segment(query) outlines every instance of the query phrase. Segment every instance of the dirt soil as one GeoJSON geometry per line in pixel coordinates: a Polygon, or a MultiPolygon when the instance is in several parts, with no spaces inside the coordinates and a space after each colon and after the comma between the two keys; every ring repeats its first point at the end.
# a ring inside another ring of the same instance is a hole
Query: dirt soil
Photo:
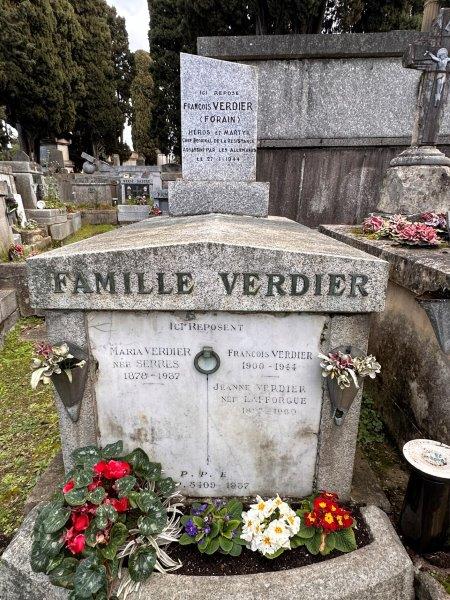
{"type": "MultiPolygon", "coordinates": [[[[217,552],[210,556],[200,553],[196,545],[183,546],[179,545],[170,546],[169,555],[175,560],[181,560],[183,567],[173,573],[181,575],[214,576],[253,574],[264,572],[282,571],[322,562],[343,555],[339,551],[334,551],[327,556],[313,556],[302,546],[284,553],[275,560],[268,559],[257,552],[253,552],[244,548],[242,554],[238,559],[217,552]]],[[[372,541],[370,532],[358,508],[352,508],[352,512],[356,520],[357,526],[355,533],[358,549],[367,545],[372,541]]]]}

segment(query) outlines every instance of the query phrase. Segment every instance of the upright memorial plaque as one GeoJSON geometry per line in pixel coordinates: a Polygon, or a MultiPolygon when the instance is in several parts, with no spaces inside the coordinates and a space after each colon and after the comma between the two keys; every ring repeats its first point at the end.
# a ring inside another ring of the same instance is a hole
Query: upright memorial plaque
{"type": "Polygon", "coordinates": [[[182,180],[169,184],[169,210],[172,215],[209,213],[213,212],[267,216],[269,187],[267,183],[256,182],[257,113],[258,105],[258,77],[256,67],[186,54],[180,55],[181,86],[182,180]]]}

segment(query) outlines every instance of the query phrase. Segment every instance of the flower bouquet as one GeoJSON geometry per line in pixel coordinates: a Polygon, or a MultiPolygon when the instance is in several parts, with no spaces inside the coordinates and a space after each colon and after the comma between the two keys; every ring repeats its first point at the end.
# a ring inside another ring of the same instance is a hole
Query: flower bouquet
{"type": "Polygon", "coordinates": [[[258,551],[266,557],[272,559],[277,558],[286,550],[292,549],[291,542],[299,532],[301,527],[301,520],[298,514],[285,502],[277,495],[276,497],[265,501],[260,496],[256,496],[256,503],[251,505],[249,510],[242,513],[243,527],[241,537],[252,551],[258,551]]]}
{"type": "Polygon", "coordinates": [[[326,555],[335,549],[345,553],[356,550],[357,546],[354,531],[354,520],[349,511],[343,508],[338,501],[337,493],[321,492],[303,501],[302,508],[298,512],[302,519],[303,526],[294,540],[295,547],[304,544],[310,553],[314,555],[319,554],[326,555]]]}
{"type": "Polygon", "coordinates": [[[319,354],[318,357],[323,361],[319,364],[322,368],[322,377],[327,378],[328,389],[334,410],[334,419],[337,425],[341,425],[359,389],[361,380],[366,377],[375,378],[378,373],[380,373],[381,367],[374,356],[370,355],[366,355],[358,349],[353,349],[353,356],[351,353],[353,348],[343,346],[334,350],[327,355],[319,354]]]}
{"type": "Polygon", "coordinates": [[[439,246],[441,242],[441,237],[446,237],[447,221],[445,213],[426,212],[421,214],[418,221],[413,221],[402,215],[394,215],[387,217],[376,215],[371,215],[365,219],[362,224],[362,232],[373,239],[388,238],[399,244],[404,245],[420,247],[434,247],[439,246]]]}
{"type": "Polygon", "coordinates": [[[46,573],[53,585],[72,590],[68,600],[88,599],[107,600],[137,591],[140,583],[148,578],[154,570],[166,572],[179,568],[181,564],[172,560],[166,551],[167,546],[178,539],[181,529],[179,522],[180,512],[175,491],[176,485],[170,477],[163,477],[160,464],[151,462],[145,452],[139,448],[122,457],[123,445],[120,441],[101,449],[93,446],[78,449],[73,453],[75,467],[67,476],[64,486],[39,513],[34,529],[31,556],[31,566],[34,571],[46,573]]]}
{"type": "Polygon", "coordinates": [[[53,376],[65,373],[69,381],[72,382],[72,370],[78,367],[80,368],[84,366],[86,362],[85,360],[78,360],[70,353],[68,343],[63,343],[55,346],[39,342],[36,346],[37,357],[33,358],[32,362],[31,389],[36,389],[39,383],[49,384],[53,376]]]}

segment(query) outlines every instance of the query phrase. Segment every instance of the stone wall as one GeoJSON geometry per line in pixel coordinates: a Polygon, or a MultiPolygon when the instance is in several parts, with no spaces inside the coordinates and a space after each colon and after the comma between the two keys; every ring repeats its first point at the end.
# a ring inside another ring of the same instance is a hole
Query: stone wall
{"type": "MultiPolygon", "coordinates": [[[[259,71],[259,99],[257,180],[271,183],[270,214],[281,215],[312,226],[322,223],[355,223],[377,206],[381,181],[392,157],[409,145],[420,71],[402,68],[401,57],[408,44],[419,40],[423,34],[409,31],[368,34],[265,36],[198,38],[198,54],[216,58],[244,62],[257,66],[259,71]]],[[[447,107],[443,120],[441,142],[443,152],[450,152],[450,111],[447,107]]]]}

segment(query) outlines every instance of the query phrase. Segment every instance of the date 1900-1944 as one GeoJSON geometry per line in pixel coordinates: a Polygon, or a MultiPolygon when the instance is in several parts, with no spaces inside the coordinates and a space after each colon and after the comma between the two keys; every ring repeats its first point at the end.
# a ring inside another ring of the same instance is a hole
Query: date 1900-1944
{"type": "MultiPolygon", "coordinates": [[[[283,274],[279,273],[237,273],[219,272],[216,282],[226,295],[262,296],[301,296],[308,294],[319,296],[367,296],[369,279],[367,275],[352,273],[348,274],[338,273],[320,273],[309,275],[298,273],[283,274]]],[[[194,275],[190,272],[160,273],[149,274],[142,272],[103,273],[69,272],[61,271],[52,273],[53,292],[59,294],[130,294],[185,295],[195,293],[197,283],[194,275]]]]}

